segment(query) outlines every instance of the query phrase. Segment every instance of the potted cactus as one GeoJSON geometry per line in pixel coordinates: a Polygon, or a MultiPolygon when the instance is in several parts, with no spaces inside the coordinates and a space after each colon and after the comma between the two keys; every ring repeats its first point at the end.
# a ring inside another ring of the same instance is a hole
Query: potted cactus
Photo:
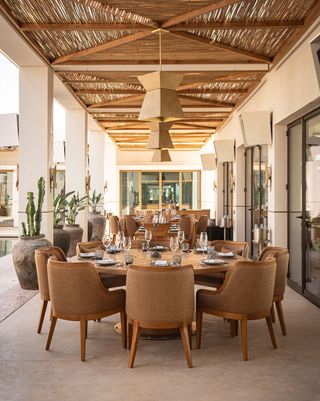
{"type": "Polygon", "coordinates": [[[90,197],[89,195],[89,202],[90,212],[88,218],[88,241],[101,241],[104,235],[106,225],[106,221],[105,217],[102,212],[103,212],[103,197],[101,193],[97,194],[95,189],[90,197]]]}
{"type": "Polygon", "coordinates": [[[69,192],[65,194],[63,189],[55,198],[53,202],[53,241],[54,245],[60,247],[64,252],[67,256],[70,244],[70,236],[68,231],[63,229],[63,224],[64,224],[67,205],[67,201],[69,196],[73,195],[74,191],[69,192]]]}
{"type": "Polygon", "coordinates": [[[77,243],[82,241],[83,229],[76,223],[76,219],[78,215],[79,211],[84,210],[87,204],[87,195],[80,198],[79,193],[76,194],[72,194],[72,197],[68,200],[66,200],[66,208],[65,217],[67,222],[64,226],[64,230],[68,231],[70,238],[70,244],[67,256],[70,257],[74,256],[76,253],[76,247],[77,243]]]}
{"type": "Polygon", "coordinates": [[[13,248],[13,260],[16,272],[20,285],[24,289],[34,290],[38,289],[38,285],[36,269],[34,256],[35,250],[42,247],[51,246],[51,243],[46,239],[44,234],[41,234],[42,208],[44,200],[45,190],[45,181],[42,176],[38,181],[38,190],[37,209],[35,206],[34,192],[27,192],[27,202],[26,211],[27,219],[26,223],[22,223],[22,228],[23,234],[13,248]]]}

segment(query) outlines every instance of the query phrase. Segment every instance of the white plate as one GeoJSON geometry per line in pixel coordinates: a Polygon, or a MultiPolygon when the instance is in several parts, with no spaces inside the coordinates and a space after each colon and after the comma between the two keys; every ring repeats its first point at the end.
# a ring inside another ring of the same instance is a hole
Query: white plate
{"type": "Polygon", "coordinates": [[[95,257],[95,252],[90,252],[88,253],[80,253],[80,257],[83,258],[91,258],[95,257]]]}
{"type": "Polygon", "coordinates": [[[117,263],[119,262],[111,259],[101,259],[103,260],[98,260],[95,262],[99,265],[106,266],[111,266],[119,264],[117,263]]]}
{"type": "Polygon", "coordinates": [[[224,260],[220,259],[206,259],[202,261],[204,262],[203,263],[207,265],[214,265],[225,264],[226,262],[224,260]]]}
{"type": "Polygon", "coordinates": [[[232,253],[233,252],[227,253],[217,252],[217,256],[223,258],[235,258],[236,256],[236,254],[232,253]]]}

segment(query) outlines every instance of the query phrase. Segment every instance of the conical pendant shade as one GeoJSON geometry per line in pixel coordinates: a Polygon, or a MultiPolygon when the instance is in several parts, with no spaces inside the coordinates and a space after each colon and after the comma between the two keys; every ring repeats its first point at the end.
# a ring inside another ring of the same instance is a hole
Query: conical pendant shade
{"type": "Polygon", "coordinates": [[[165,161],[171,162],[171,158],[168,150],[166,149],[158,149],[160,150],[155,150],[151,161],[154,162],[167,162],[165,161]]]}
{"type": "Polygon", "coordinates": [[[183,119],[183,111],[180,104],[176,90],[177,87],[183,78],[181,74],[163,71],[158,71],[137,77],[146,90],[146,94],[139,115],[139,120],[146,121],[158,121],[162,122],[173,121],[183,119]]]}
{"type": "Polygon", "coordinates": [[[150,131],[150,136],[148,142],[146,146],[147,149],[172,149],[174,148],[169,132],[170,127],[171,129],[172,123],[170,122],[160,122],[156,121],[158,122],[151,122],[149,123],[151,132],[150,131]]]}

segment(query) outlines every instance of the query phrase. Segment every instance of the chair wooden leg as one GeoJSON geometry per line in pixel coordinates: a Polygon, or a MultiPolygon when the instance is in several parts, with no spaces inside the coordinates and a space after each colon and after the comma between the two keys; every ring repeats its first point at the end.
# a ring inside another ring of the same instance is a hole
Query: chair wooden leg
{"type": "Polygon", "coordinates": [[[81,357],[81,361],[85,361],[86,345],[86,330],[87,322],[85,319],[81,319],[80,322],[80,341],[81,357]]]}
{"type": "Polygon", "coordinates": [[[234,320],[230,320],[230,336],[231,338],[235,336],[235,322],[234,320]]]}
{"type": "Polygon", "coordinates": [[[281,329],[283,335],[286,335],[286,327],[284,317],[281,301],[276,301],[275,303],[279,320],[281,329]]]}
{"type": "Polygon", "coordinates": [[[272,323],[271,316],[267,316],[266,319],[267,324],[270,336],[272,342],[273,348],[277,348],[277,345],[273,329],[272,323]]]}
{"type": "Polygon", "coordinates": [[[125,350],[127,347],[127,319],[126,312],[124,311],[122,312],[120,312],[121,320],[121,327],[122,335],[121,333],[122,339],[122,346],[125,350]]]}
{"type": "Polygon", "coordinates": [[[272,303],[271,311],[270,312],[272,323],[275,323],[275,316],[274,307],[274,303],[272,303]]]}
{"type": "Polygon", "coordinates": [[[199,310],[197,310],[196,315],[196,348],[199,349],[200,349],[201,345],[202,329],[203,312],[199,310]]]}
{"type": "Polygon", "coordinates": [[[138,321],[134,321],[133,326],[133,332],[131,346],[129,358],[129,362],[128,366],[129,368],[133,368],[136,354],[137,350],[138,340],[139,336],[139,332],[140,330],[138,321]]]}
{"type": "Polygon", "coordinates": [[[47,299],[46,301],[45,299],[42,304],[40,315],[38,326],[38,328],[37,333],[40,334],[42,329],[44,318],[45,316],[48,303],[47,299]]]}
{"type": "Polygon", "coordinates": [[[128,326],[128,347],[130,351],[131,348],[132,339],[133,333],[133,325],[129,323],[128,326]]]}
{"type": "Polygon", "coordinates": [[[235,336],[238,336],[238,320],[235,320],[234,323],[234,329],[235,331],[234,332],[235,336]]]}
{"type": "Polygon", "coordinates": [[[192,349],[192,328],[191,324],[187,326],[188,332],[188,336],[190,349],[192,349]]]}
{"type": "Polygon", "coordinates": [[[49,350],[51,343],[55,328],[57,320],[58,319],[54,316],[52,316],[52,318],[49,332],[46,346],[46,350],[49,350]]]}
{"type": "Polygon", "coordinates": [[[88,336],[88,321],[86,321],[85,324],[85,337],[87,340],[88,336]]]}
{"type": "Polygon", "coordinates": [[[246,361],[248,360],[248,355],[247,336],[247,319],[242,319],[241,322],[241,328],[242,344],[243,360],[246,361]]]}
{"type": "Polygon", "coordinates": [[[180,327],[180,333],[184,351],[187,362],[189,368],[193,368],[189,341],[188,334],[188,329],[186,325],[182,326],[184,327],[180,327]]]}
{"type": "Polygon", "coordinates": [[[53,314],[53,310],[51,306],[50,311],[50,321],[52,321],[53,314]]]}

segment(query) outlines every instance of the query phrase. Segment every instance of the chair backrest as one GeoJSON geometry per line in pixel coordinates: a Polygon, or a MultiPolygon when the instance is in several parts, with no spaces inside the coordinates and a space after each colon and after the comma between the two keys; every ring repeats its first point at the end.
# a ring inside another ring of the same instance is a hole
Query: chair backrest
{"type": "Polygon", "coordinates": [[[199,217],[196,227],[196,233],[199,234],[202,232],[206,232],[208,224],[208,219],[209,219],[207,215],[203,215],[199,217]]]}
{"type": "Polygon", "coordinates": [[[192,321],[194,308],[194,278],[192,266],[172,267],[163,267],[137,266],[131,265],[128,270],[126,285],[126,309],[129,319],[141,322],[154,323],[170,323],[185,322],[189,323],[192,321]]]}
{"type": "Polygon", "coordinates": [[[138,225],[133,217],[129,216],[127,216],[125,217],[125,221],[124,228],[125,228],[124,232],[126,237],[133,237],[135,234],[138,228],[138,225]]]}
{"type": "Polygon", "coordinates": [[[286,248],[269,246],[264,248],[261,253],[258,260],[262,261],[269,257],[274,257],[276,260],[276,266],[277,264],[274,292],[274,297],[280,300],[283,299],[284,293],[285,293],[287,272],[288,272],[289,258],[289,253],[286,248]]]}
{"type": "Polygon", "coordinates": [[[275,280],[276,266],[276,262],[273,257],[261,262],[243,261],[236,262],[227,273],[224,284],[217,290],[217,297],[219,293],[219,301],[218,310],[222,310],[228,312],[244,314],[252,317],[270,313],[273,300],[273,293],[275,280]]]}
{"type": "Polygon", "coordinates": [[[153,239],[154,241],[156,235],[157,237],[157,239],[164,238],[168,238],[169,236],[168,232],[171,225],[171,223],[162,223],[156,226],[156,227],[151,223],[146,223],[145,226],[146,229],[151,230],[153,239]]]}
{"type": "Polygon", "coordinates": [[[35,251],[35,261],[37,273],[39,289],[40,293],[41,299],[49,301],[50,299],[50,295],[48,283],[47,266],[48,260],[50,257],[54,257],[60,261],[67,262],[66,256],[61,248],[53,246],[49,247],[44,247],[40,248],[35,251]]]}
{"type": "Polygon", "coordinates": [[[112,235],[116,235],[118,233],[119,229],[119,218],[117,216],[113,215],[109,217],[110,230],[112,235]]]}
{"type": "Polygon", "coordinates": [[[186,240],[188,241],[191,248],[195,247],[194,246],[196,235],[196,221],[194,217],[186,215],[184,216],[182,215],[179,220],[178,223],[180,229],[184,232],[186,240]]]}
{"type": "Polygon", "coordinates": [[[76,253],[79,257],[80,253],[86,253],[93,252],[96,250],[105,250],[105,247],[102,241],[92,241],[88,242],[83,242],[77,243],[76,252],[76,253]]]}
{"type": "Polygon", "coordinates": [[[49,259],[48,264],[48,280],[53,312],[57,317],[61,317],[65,316],[66,319],[74,320],[78,320],[81,315],[93,314],[106,310],[106,296],[108,296],[108,292],[104,287],[96,270],[89,262],[64,263],[49,259]]]}
{"type": "Polygon", "coordinates": [[[242,242],[223,240],[216,240],[210,242],[210,245],[214,246],[216,251],[219,252],[230,251],[244,257],[248,257],[249,247],[247,242],[242,242]]]}

